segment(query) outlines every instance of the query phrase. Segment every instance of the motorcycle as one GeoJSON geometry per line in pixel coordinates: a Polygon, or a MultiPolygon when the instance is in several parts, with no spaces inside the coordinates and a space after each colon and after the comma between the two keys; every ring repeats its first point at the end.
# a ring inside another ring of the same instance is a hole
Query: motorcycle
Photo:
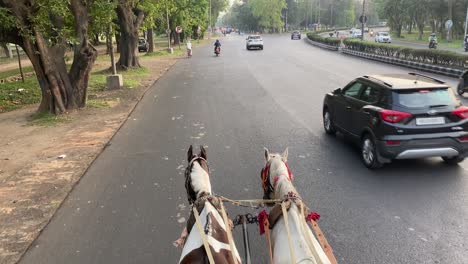
{"type": "Polygon", "coordinates": [[[192,49],[187,49],[187,57],[190,58],[192,57],[192,49]]]}
{"type": "Polygon", "coordinates": [[[465,52],[468,52],[468,42],[465,42],[464,44],[464,48],[465,52]]]}
{"type": "Polygon", "coordinates": [[[216,55],[217,56],[221,55],[220,54],[220,47],[218,46],[219,47],[215,47],[215,51],[214,52],[216,55]]]}
{"type": "Polygon", "coordinates": [[[433,40],[432,39],[429,43],[429,49],[434,48],[432,49],[437,49],[437,42],[433,40]]]}

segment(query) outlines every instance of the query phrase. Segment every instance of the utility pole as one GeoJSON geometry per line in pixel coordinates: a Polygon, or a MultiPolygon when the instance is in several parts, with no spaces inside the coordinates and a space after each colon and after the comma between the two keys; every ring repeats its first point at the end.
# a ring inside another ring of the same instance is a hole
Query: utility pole
{"type": "Polygon", "coordinates": [[[321,16],[320,18],[321,14],[321,2],[322,1],[318,0],[318,23],[317,21],[318,26],[318,30],[321,30],[321,25],[320,20],[321,16]]]}
{"type": "MultiPolygon", "coordinates": [[[[448,0],[448,16],[450,21],[454,21],[452,19],[452,0],[448,0]]],[[[447,28],[447,41],[450,42],[452,41],[452,26],[451,26],[447,28]]]]}
{"type": "Polygon", "coordinates": [[[171,32],[170,27],[169,18],[169,14],[167,4],[166,6],[166,13],[167,27],[166,31],[168,39],[168,52],[172,54],[173,53],[173,49],[171,48],[170,37],[171,32]]]}
{"type": "Polygon", "coordinates": [[[366,21],[365,16],[365,0],[363,0],[362,13],[361,19],[362,18],[361,24],[362,22],[361,29],[361,40],[364,40],[364,25],[366,21]]]}
{"type": "Polygon", "coordinates": [[[209,39],[213,38],[212,37],[212,24],[211,20],[212,12],[212,1],[210,0],[209,13],[209,39]]]}
{"type": "Polygon", "coordinates": [[[465,23],[464,40],[467,34],[468,20],[468,7],[467,7],[465,23]]]}

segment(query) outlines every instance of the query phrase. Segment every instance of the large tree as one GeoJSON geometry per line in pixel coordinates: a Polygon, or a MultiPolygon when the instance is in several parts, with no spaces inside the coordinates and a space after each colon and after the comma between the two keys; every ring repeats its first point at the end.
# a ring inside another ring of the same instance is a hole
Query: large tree
{"type": "Polygon", "coordinates": [[[259,26],[267,31],[273,32],[278,31],[282,28],[284,24],[282,20],[282,11],[287,7],[285,0],[250,0],[249,3],[254,17],[258,18],[259,22],[259,26]]]}
{"type": "Polygon", "coordinates": [[[138,47],[139,31],[144,21],[146,14],[141,5],[142,4],[142,0],[118,0],[117,8],[116,9],[118,21],[120,36],[119,47],[120,57],[117,63],[117,68],[125,70],[130,68],[141,67],[138,58],[138,47]]]}
{"type": "Polygon", "coordinates": [[[21,46],[31,61],[40,85],[42,93],[42,100],[39,107],[39,111],[58,113],[75,108],[84,107],[86,103],[86,95],[89,77],[94,62],[97,56],[97,51],[89,42],[88,36],[89,14],[94,2],[100,0],[71,0],[67,1],[57,0],[0,0],[0,42],[14,43],[21,46]],[[66,47],[73,43],[74,50],[73,63],[68,71],[64,58],[66,47]],[[67,39],[73,39],[73,41],[67,43],[67,39]]]}

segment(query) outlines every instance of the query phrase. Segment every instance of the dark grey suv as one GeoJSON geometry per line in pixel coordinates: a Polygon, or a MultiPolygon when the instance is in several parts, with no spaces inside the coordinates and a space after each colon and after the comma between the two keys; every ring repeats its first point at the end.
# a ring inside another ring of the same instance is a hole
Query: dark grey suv
{"type": "Polygon", "coordinates": [[[325,96],[323,108],[323,119],[325,131],[329,134],[334,134],[339,131],[353,139],[360,144],[362,160],[365,166],[372,169],[378,168],[394,159],[408,159],[432,157],[441,157],[446,163],[455,164],[464,160],[468,150],[468,107],[462,106],[448,85],[442,81],[431,77],[415,73],[401,74],[365,76],[355,79],[342,89],[337,89],[325,96]]]}

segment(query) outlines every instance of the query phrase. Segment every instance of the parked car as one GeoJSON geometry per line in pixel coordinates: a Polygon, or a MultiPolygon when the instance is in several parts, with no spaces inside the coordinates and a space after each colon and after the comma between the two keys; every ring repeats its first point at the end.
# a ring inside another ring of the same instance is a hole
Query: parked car
{"type": "Polygon", "coordinates": [[[354,34],[352,33],[357,29],[353,27],[353,28],[350,29],[350,34],[354,34]]]}
{"type": "Polygon", "coordinates": [[[293,31],[291,35],[291,40],[295,40],[296,39],[300,40],[301,38],[301,33],[298,31],[293,31]]]}
{"type": "Polygon", "coordinates": [[[390,34],[387,32],[377,32],[376,36],[375,37],[375,42],[384,43],[391,43],[392,41],[390,34]]]}
{"type": "Polygon", "coordinates": [[[148,52],[149,46],[149,44],[145,38],[139,38],[138,47],[138,51],[141,52],[141,51],[148,52]]]}
{"type": "Polygon", "coordinates": [[[468,107],[462,105],[447,84],[440,80],[416,73],[397,74],[366,76],[360,77],[352,81],[342,89],[337,89],[325,96],[323,107],[323,122],[326,133],[334,134],[338,131],[349,136],[360,145],[361,153],[361,158],[365,166],[372,169],[378,168],[395,159],[408,159],[432,157],[441,157],[447,164],[455,164],[463,161],[468,152],[468,107]]]}
{"type": "Polygon", "coordinates": [[[252,48],[260,48],[262,51],[264,45],[262,37],[259,35],[249,35],[246,40],[246,49],[249,50],[252,48]]]}

